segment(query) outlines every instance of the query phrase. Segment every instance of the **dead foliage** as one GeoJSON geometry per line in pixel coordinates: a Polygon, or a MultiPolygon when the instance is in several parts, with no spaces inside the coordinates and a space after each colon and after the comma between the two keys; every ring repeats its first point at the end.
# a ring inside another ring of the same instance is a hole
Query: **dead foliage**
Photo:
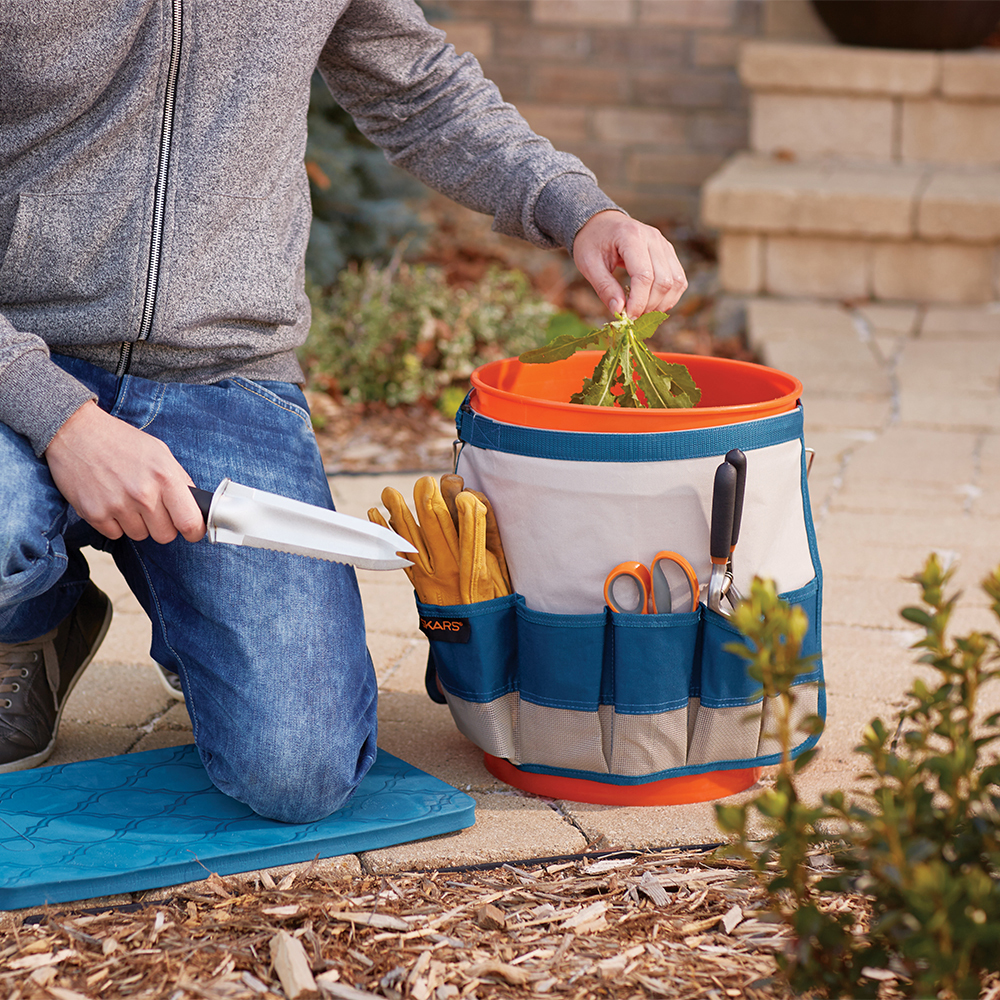
{"type": "Polygon", "coordinates": [[[585,857],[488,869],[363,876],[346,879],[292,873],[277,885],[267,873],[211,879],[179,891],[175,897],[133,910],[85,911],[54,907],[0,937],[0,994],[10,1000],[151,997],[173,1000],[325,997],[355,1000],[370,998],[433,1000],[539,997],[592,998],[777,998],[788,996],[775,976],[774,950],[787,944],[785,929],[765,917],[762,894],[738,862],[697,851],[671,850],[652,854],[585,857]]]}

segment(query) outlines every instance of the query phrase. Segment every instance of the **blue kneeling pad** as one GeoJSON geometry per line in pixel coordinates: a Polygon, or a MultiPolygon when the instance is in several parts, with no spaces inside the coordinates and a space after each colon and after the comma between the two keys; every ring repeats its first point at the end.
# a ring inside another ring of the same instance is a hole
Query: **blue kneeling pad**
{"type": "Polygon", "coordinates": [[[286,824],[262,818],[212,785],[192,744],[0,775],[0,909],[11,909],[156,888],[204,878],[210,873],[228,874],[376,849],[460,830],[475,823],[473,798],[380,749],[375,763],[348,804],[326,819],[310,824],[286,824]]]}

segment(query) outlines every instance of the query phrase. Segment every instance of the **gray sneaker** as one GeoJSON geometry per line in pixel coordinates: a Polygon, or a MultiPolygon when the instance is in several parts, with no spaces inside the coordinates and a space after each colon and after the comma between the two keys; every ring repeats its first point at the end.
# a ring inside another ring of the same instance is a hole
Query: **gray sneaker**
{"type": "Polygon", "coordinates": [[[55,629],[37,639],[13,644],[0,643],[0,773],[36,767],[47,760],[54,748],[64,706],[77,681],[92,659],[108,631],[112,616],[112,606],[109,598],[89,581],[76,607],[55,629]]]}

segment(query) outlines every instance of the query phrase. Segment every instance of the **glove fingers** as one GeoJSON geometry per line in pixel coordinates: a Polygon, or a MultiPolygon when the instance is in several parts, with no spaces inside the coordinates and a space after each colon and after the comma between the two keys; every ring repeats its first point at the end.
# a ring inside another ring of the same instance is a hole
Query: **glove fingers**
{"type": "Polygon", "coordinates": [[[441,476],[440,482],[441,492],[457,531],[458,525],[458,514],[455,502],[455,497],[464,487],[464,481],[462,477],[454,474],[446,474],[441,476]]]}
{"type": "MultiPolygon", "coordinates": [[[[372,522],[386,528],[390,528],[381,512],[376,508],[370,508],[367,513],[368,519],[372,522]]],[[[411,584],[417,589],[417,581],[415,577],[415,566],[404,566],[404,571],[410,580],[411,584]]],[[[407,553],[406,557],[410,558],[413,554],[407,553]]]]}
{"type": "Polygon", "coordinates": [[[459,559],[459,540],[455,525],[436,481],[433,476],[423,476],[414,484],[414,505],[432,562],[438,575],[442,574],[450,564],[449,559],[457,566],[459,559]]]}
{"type": "Polygon", "coordinates": [[[421,528],[416,522],[402,495],[392,487],[384,487],[381,496],[382,501],[390,515],[390,528],[409,541],[418,549],[417,553],[406,555],[424,574],[431,575],[433,564],[421,528]]]}
{"type": "Polygon", "coordinates": [[[491,503],[483,492],[468,490],[486,506],[487,527],[486,547],[496,558],[498,566],[505,589],[505,593],[512,593],[513,589],[510,579],[497,520],[491,503]]]}
{"type": "Polygon", "coordinates": [[[494,597],[505,596],[511,592],[509,587],[504,579],[500,569],[499,564],[494,553],[487,549],[485,553],[486,571],[491,584],[494,597]]]}
{"type": "Polygon", "coordinates": [[[492,586],[486,572],[485,550],[486,530],[486,510],[484,505],[467,490],[456,495],[456,505],[459,519],[460,545],[459,580],[462,603],[474,603],[492,598],[492,586]]]}

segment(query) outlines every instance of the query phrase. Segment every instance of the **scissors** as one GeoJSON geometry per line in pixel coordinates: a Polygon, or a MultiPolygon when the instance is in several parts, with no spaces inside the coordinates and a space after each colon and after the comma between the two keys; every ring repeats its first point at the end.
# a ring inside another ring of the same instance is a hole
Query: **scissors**
{"type": "Polygon", "coordinates": [[[699,598],[700,588],[693,566],[681,555],[670,551],[662,551],[654,558],[650,569],[640,562],[622,562],[609,573],[605,583],[604,594],[607,604],[614,612],[632,614],[670,614],[696,610],[699,598]]]}
{"type": "Polygon", "coordinates": [[[738,541],[742,516],[746,474],[746,456],[738,449],[732,449],[717,469],[714,480],[712,514],[710,534],[710,551],[712,567],[709,583],[707,605],[712,610],[722,613],[721,602],[724,595],[733,608],[743,599],[734,583],[732,555],[738,541]]]}

